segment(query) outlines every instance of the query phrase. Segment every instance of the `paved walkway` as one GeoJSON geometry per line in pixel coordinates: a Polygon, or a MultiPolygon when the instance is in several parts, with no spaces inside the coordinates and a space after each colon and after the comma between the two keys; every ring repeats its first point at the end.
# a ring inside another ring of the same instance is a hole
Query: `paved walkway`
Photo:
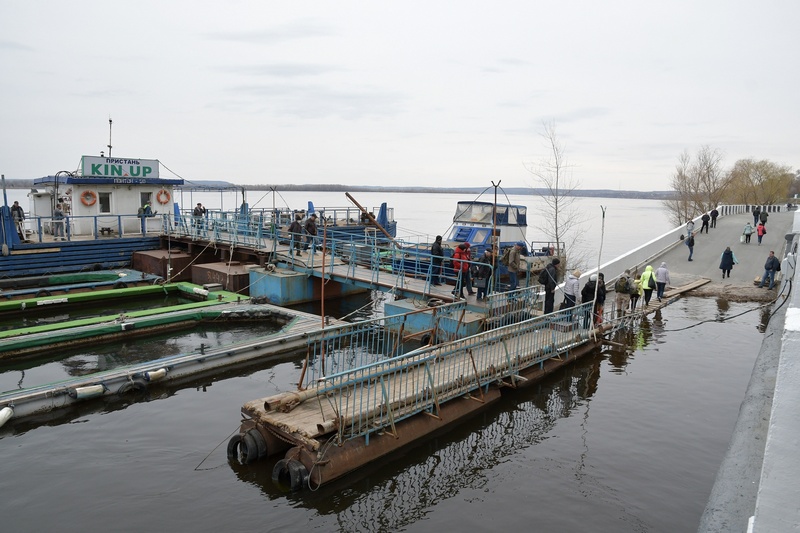
{"type": "MultiPolygon", "coordinates": [[[[739,531],[757,532],[800,531],[800,508],[797,503],[800,492],[800,463],[797,459],[797,444],[800,440],[797,406],[800,402],[800,365],[797,355],[800,350],[800,295],[787,283],[771,310],[771,314],[728,450],[722,462],[698,529],[701,533],[739,531]]],[[[726,294],[736,293],[735,286],[778,296],[778,292],[752,288],[752,278],[763,273],[763,263],[771,249],[780,259],[784,259],[785,235],[790,237],[790,253],[783,262],[783,275],[796,283],[796,247],[800,237],[800,219],[794,212],[770,214],[766,235],[761,245],[730,244],[741,264],[736,267],[726,294]]],[[[665,255],[680,275],[705,275],[718,284],[723,284],[718,267],[719,259],[706,254],[694,257],[702,260],[687,262],[688,251],[683,245],[665,255]]],[[[725,241],[747,221],[744,215],[730,216],[707,236],[703,234],[697,241],[696,252],[701,251],[703,245],[724,249],[725,241]]]]}
{"type": "Polygon", "coordinates": [[[781,259],[785,240],[785,235],[791,231],[794,212],[770,213],[766,226],[768,231],[759,247],[756,234],[752,236],[750,244],[739,243],[739,238],[746,223],[754,220],[749,213],[718,218],[716,228],[711,228],[708,233],[699,233],[699,224],[696,228],[695,243],[693,261],[688,261],[689,250],[685,245],[679,244],[651,262],[654,270],[659,267],[662,260],[666,262],[671,274],[672,286],[682,285],[698,277],[709,278],[720,289],[719,285],[746,288],[752,288],[754,278],[763,274],[765,262],[771,249],[781,259]],[[729,245],[740,263],[733,268],[730,278],[723,281],[719,267],[721,254],[729,245]]]}

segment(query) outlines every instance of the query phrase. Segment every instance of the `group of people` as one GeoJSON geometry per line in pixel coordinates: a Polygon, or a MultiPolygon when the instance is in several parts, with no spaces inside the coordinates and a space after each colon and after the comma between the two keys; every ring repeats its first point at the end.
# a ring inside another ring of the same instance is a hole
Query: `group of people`
{"type": "MultiPolygon", "coordinates": [[[[644,271],[641,275],[633,274],[628,269],[618,277],[614,285],[616,313],[620,316],[635,311],[640,298],[644,298],[644,305],[648,306],[654,292],[659,302],[663,299],[666,287],[671,283],[670,274],[666,262],[662,262],[660,266],[655,271],[651,265],[646,266],[644,271]]],[[[603,273],[592,274],[584,287],[580,289],[580,270],[575,270],[568,275],[564,285],[564,301],[561,305],[561,309],[568,309],[578,304],[578,295],[582,303],[594,301],[593,312],[595,326],[602,323],[607,290],[603,273]]],[[[545,314],[552,312],[552,299],[548,302],[547,296],[556,288],[554,283],[551,288],[545,285],[545,314]]],[[[553,269],[557,268],[558,263],[552,264],[553,269]]],[[[586,320],[584,326],[589,324],[586,320]]]]}
{"type": "MultiPolygon", "coordinates": [[[[57,203],[53,209],[52,224],[52,229],[54,240],[66,240],[65,233],[65,227],[66,217],[64,209],[61,203],[57,203]]],[[[21,240],[25,240],[26,238],[24,223],[25,219],[25,214],[24,210],[20,205],[18,201],[14,201],[10,209],[11,214],[18,235],[21,240]]]]}
{"type": "MultiPolygon", "coordinates": [[[[491,291],[493,269],[497,267],[495,256],[490,248],[486,248],[479,258],[473,261],[470,242],[463,242],[456,247],[450,259],[452,268],[457,280],[452,294],[457,298],[464,298],[468,295],[476,295],[478,301],[488,297],[491,291]]],[[[522,259],[526,244],[520,241],[509,247],[502,259],[502,263],[507,269],[509,280],[509,290],[517,289],[519,272],[523,270],[522,259]]],[[[444,251],[442,245],[442,236],[437,235],[430,249],[431,261],[431,286],[441,286],[444,282],[443,263],[445,259],[444,251]]]]}
{"type": "MultiPolygon", "coordinates": [[[[581,270],[575,269],[567,275],[563,288],[564,298],[559,310],[568,310],[577,305],[579,295],[581,303],[594,302],[592,324],[601,324],[607,292],[603,273],[593,274],[581,290],[580,285],[581,270]]],[[[548,314],[554,312],[554,294],[557,283],[560,262],[559,258],[553,258],[542,272],[539,279],[545,290],[544,314],[548,314]]],[[[584,327],[588,327],[590,316],[588,312],[584,317],[584,327]]]]}
{"type": "Polygon", "coordinates": [[[752,226],[748,221],[743,230],[741,242],[749,244],[751,239],[751,235],[756,232],[759,246],[761,245],[763,236],[766,234],[766,225],[768,217],[769,216],[766,210],[761,211],[759,207],[755,207],[753,213],[754,221],[752,226]]]}
{"type": "MultiPolygon", "coordinates": [[[[766,209],[755,206],[752,211],[753,219],[752,224],[748,221],[744,227],[740,241],[745,244],[749,244],[753,233],[757,234],[757,240],[759,247],[762,243],[762,239],[767,232],[766,227],[769,215],[766,209]]],[[[762,289],[768,282],[769,289],[773,289],[775,274],[780,271],[780,262],[774,255],[774,251],[770,251],[764,269],[759,286],[762,289]]],[[[719,267],[721,271],[722,279],[729,278],[734,266],[740,262],[729,246],[721,253],[719,267]]],[[[693,261],[694,237],[694,222],[690,220],[686,224],[687,235],[684,242],[689,249],[688,261],[693,261]]],[[[700,230],[701,234],[704,228],[708,234],[708,222],[711,221],[711,227],[715,227],[718,214],[716,209],[701,217],[703,224],[700,230]]]]}
{"type": "Polygon", "coordinates": [[[302,214],[296,214],[295,219],[290,225],[288,229],[289,233],[289,255],[302,256],[301,250],[306,251],[310,248],[312,255],[316,254],[318,229],[317,226],[317,217],[316,213],[311,213],[304,223],[302,214]]]}

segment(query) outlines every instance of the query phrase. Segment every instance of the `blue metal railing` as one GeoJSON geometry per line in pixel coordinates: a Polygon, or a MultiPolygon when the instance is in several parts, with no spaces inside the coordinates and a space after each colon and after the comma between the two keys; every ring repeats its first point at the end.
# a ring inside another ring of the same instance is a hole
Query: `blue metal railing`
{"type": "MultiPolygon", "coordinates": [[[[337,372],[321,375],[321,367],[309,373],[308,384],[317,384],[317,393],[333,406],[338,418],[334,425],[339,442],[381,431],[395,431],[395,424],[402,419],[424,412],[436,413],[443,402],[469,394],[481,394],[479,390],[501,379],[513,386],[521,379],[520,372],[554,357],[569,357],[569,351],[587,342],[592,327],[590,319],[591,302],[571,309],[488,330],[470,337],[455,339],[442,344],[424,347],[401,354],[372,355],[372,361],[362,353],[349,360],[341,358],[329,369],[337,368],[337,372]]],[[[603,318],[613,322],[613,311],[608,311],[603,318]]],[[[322,361],[311,357],[309,368],[322,361]]],[[[357,344],[361,352],[368,351],[363,344],[357,344]]],[[[385,347],[387,343],[371,345],[385,347]]]]}

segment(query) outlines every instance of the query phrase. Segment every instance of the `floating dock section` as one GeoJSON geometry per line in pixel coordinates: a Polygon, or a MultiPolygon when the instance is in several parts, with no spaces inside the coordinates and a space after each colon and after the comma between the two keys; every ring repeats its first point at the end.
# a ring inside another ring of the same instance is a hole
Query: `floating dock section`
{"type": "Polygon", "coordinates": [[[55,346],[77,346],[95,342],[103,342],[115,337],[140,335],[169,327],[176,327],[182,322],[193,324],[202,318],[201,310],[223,304],[242,301],[242,296],[224,291],[210,291],[202,287],[186,283],[175,283],[77,293],[7,301],[0,301],[0,313],[21,313],[38,309],[59,309],[101,302],[109,299],[132,298],[179,293],[197,301],[189,303],[130,312],[112,316],[102,316],[57,323],[0,331],[0,360],[32,355],[48,351],[55,346]]]}
{"type": "Polygon", "coordinates": [[[213,307],[209,307],[187,311],[203,319],[224,320],[273,320],[283,324],[281,330],[274,334],[214,349],[201,349],[195,352],[168,357],[97,373],[82,377],[0,394],[0,409],[11,422],[33,416],[43,415],[96,398],[125,400],[129,394],[146,389],[155,383],[178,383],[206,375],[212,375],[223,368],[230,368],[239,365],[253,365],[272,357],[306,348],[309,334],[319,331],[322,319],[315,315],[297,312],[270,305],[236,304],[230,303],[213,307]]]}
{"type": "Polygon", "coordinates": [[[624,321],[614,321],[610,311],[602,327],[596,328],[588,321],[591,303],[537,318],[517,312],[538,296],[524,289],[511,294],[501,292],[489,298],[483,332],[467,335],[460,334],[467,305],[463,302],[445,305],[435,310],[428,328],[405,327],[418,321],[420,312],[323,330],[312,339],[298,390],[247,402],[242,409],[243,420],[239,433],[228,442],[228,458],[244,463],[286,452],[273,469],[273,480],[296,491],[304,487],[316,488],[421,438],[434,433],[482,409],[499,398],[502,388],[517,388],[564,365],[600,346],[603,334],[611,331],[624,321]],[[492,309],[502,310],[499,316],[492,316],[492,309]]]}

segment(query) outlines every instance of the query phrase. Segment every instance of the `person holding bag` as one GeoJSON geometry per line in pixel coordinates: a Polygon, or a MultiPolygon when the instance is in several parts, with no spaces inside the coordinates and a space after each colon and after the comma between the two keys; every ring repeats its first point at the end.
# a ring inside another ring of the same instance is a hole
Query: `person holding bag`
{"type": "Polygon", "coordinates": [[[744,228],[742,237],[740,238],[740,242],[747,244],[751,243],[750,242],[751,236],[753,232],[753,226],[748,222],[747,222],[744,228]]]}
{"type": "Polygon", "coordinates": [[[758,239],[758,243],[759,247],[761,245],[763,236],[767,233],[765,227],[763,223],[759,223],[756,229],[758,239]]]}

